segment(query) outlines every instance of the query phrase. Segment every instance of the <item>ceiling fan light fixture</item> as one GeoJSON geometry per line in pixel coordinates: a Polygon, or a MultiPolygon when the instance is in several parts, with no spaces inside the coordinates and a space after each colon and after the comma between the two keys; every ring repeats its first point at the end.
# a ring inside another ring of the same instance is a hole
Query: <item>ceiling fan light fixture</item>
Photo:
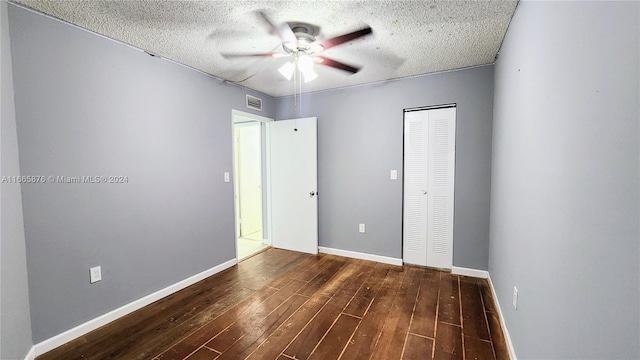
{"type": "Polygon", "coordinates": [[[287,62],[278,69],[278,70],[287,80],[291,80],[295,71],[297,70],[301,73],[304,78],[305,83],[312,81],[318,77],[317,73],[314,71],[313,66],[314,62],[312,58],[308,56],[304,55],[303,56],[299,56],[292,61],[287,62]]]}
{"type": "Polygon", "coordinates": [[[312,58],[306,55],[300,55],[297,60],[298,64],[298,69],[303,73],[310,72],[308,71],[313,71],[313,66],[314,62],[312,58]]]}
{"type": "Polygon", "coordinates": [[[277,70],[288,80],[291,80],[292,77],[296,66],[291,62],[287,62],[277,70]]]}
{"type": "Polygon", "coordinates": [[[317,73],[313,70],[314,60],[310,56],[302,54],[297,58],[297,62],[298,70],[303,74],[305,83],[307,83],[317,78],[318,77],[317,73]]]}
{"type": "Polygon", "coordinates": [[[312,81],[318,77],[317,73],[312,69],[309,70],[303,73],[305,83],[312,81]]]}

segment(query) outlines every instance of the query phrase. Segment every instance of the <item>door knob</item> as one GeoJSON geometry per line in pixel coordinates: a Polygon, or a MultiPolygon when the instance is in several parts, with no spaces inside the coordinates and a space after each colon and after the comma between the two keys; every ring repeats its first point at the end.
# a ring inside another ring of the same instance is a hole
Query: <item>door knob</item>
{"type": "Polygon", "coordinates": [[[427,191],[426,190],[422,190],[422,193],[426,195],[427,193],[427,191]]]}
{"type": "Polygon", "coordinates": [[[315,196],[313,195],[316,195],[316,192],[312,191],[311,190],[310,195],[311,198],[315,196]]]}

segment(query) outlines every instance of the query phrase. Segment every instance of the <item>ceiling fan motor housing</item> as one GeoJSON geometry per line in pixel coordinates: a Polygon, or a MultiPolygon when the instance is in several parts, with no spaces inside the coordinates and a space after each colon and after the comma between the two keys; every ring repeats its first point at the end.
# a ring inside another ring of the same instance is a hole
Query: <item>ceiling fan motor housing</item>
{"type": "Polygon", "coordinates": [[[309,55],[321,51],[321,46],[319,49],[312,45],[316,40],[316,36],[319,32],[319,27],[310,24],[298,22],[294,23],[290,22],[288,24],[297,39],[297,43],[288,42],[284,42],[283,45],[284,50],[289,54],[296,52],[300,52],[309,55]]]}

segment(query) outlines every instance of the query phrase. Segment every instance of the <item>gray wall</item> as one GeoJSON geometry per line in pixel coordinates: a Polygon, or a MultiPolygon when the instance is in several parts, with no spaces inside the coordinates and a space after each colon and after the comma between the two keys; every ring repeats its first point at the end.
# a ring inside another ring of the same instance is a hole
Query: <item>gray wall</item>
{"type": "MultiPolygon", "coordinates": [[[[15,6],[9,5],[21,174],[26,175],[80,176],[113,175],[129,176],[128,184],[37,184],[22,187],[33,338],[37,343],[125,304],[235,257],[233,198],[233,182],[223,183],[223,171],[232,171],[232,108],[248,111],[244,105],[246,91],[170,62],[147,55],[143,52],[15,6]],[[89,285],[89,267],[102,265],[103,281],[89,285]]],[[[265,116],[274,116],[276,99],[252,92],[265,100],[265,116]]]]}
{"type": "Polygon", "coordinates": [[[640,359],[639,340],[639,194],[639,64],[640,4],[636,2],[520,2],[495,67],[495,88],[491,211],[490,272],[519,359],[640,359]],[[513,310],[511,300],[513,285],[519,289],[518,311],[513,310]]]}
{"type": "MultiPolygon", "coordinates": [[[[0,359],[6,360],[15,359],[23,359],[32,346],[31,322],[29,304],[28,282],[21,194],[20,184],[2,183],[0,187],[0,281],[1,285],[0,294],[0,359]]],[[[11,54],[7,5],[6,1],[0,0],[0,35],[1,94],[0,107],[1,111],[0,138],[1,176],[20,176],[18,156],[18,146],[17,142],[11,54]]]]}
{"type": "Polygon", "coordinates": [[[402,186],[403,148],[403,109],[442,104],[457,103],[456,166],[454,234],[454,265],[478,269],[488,269],[488,255],[491,141],[493,94],[493,66],[428,75],[336,90],[313,93],[302,97],[301,112],[293,112],[293,97],[279,98],[277,120],[301,116],[318,116],[318,144],[319,242],[321,246],[398,258],[402,258],[402,186]],[[396,182],[388,179],[391,168],[399,170],[399,178],[396,182]],[[364,223],[368,226],[365,234],[358,234],[358,223],[364,223]]]}

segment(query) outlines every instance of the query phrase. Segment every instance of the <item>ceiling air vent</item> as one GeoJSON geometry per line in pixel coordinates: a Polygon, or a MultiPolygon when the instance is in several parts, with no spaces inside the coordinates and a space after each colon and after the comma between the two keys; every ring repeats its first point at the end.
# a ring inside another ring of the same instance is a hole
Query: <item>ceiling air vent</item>
{"type": "Polygon", "coordinates": [[[262,111],[262,99],[246,94],[246,104],[247,108],[253,109],[255,110],[262,111]]]}

